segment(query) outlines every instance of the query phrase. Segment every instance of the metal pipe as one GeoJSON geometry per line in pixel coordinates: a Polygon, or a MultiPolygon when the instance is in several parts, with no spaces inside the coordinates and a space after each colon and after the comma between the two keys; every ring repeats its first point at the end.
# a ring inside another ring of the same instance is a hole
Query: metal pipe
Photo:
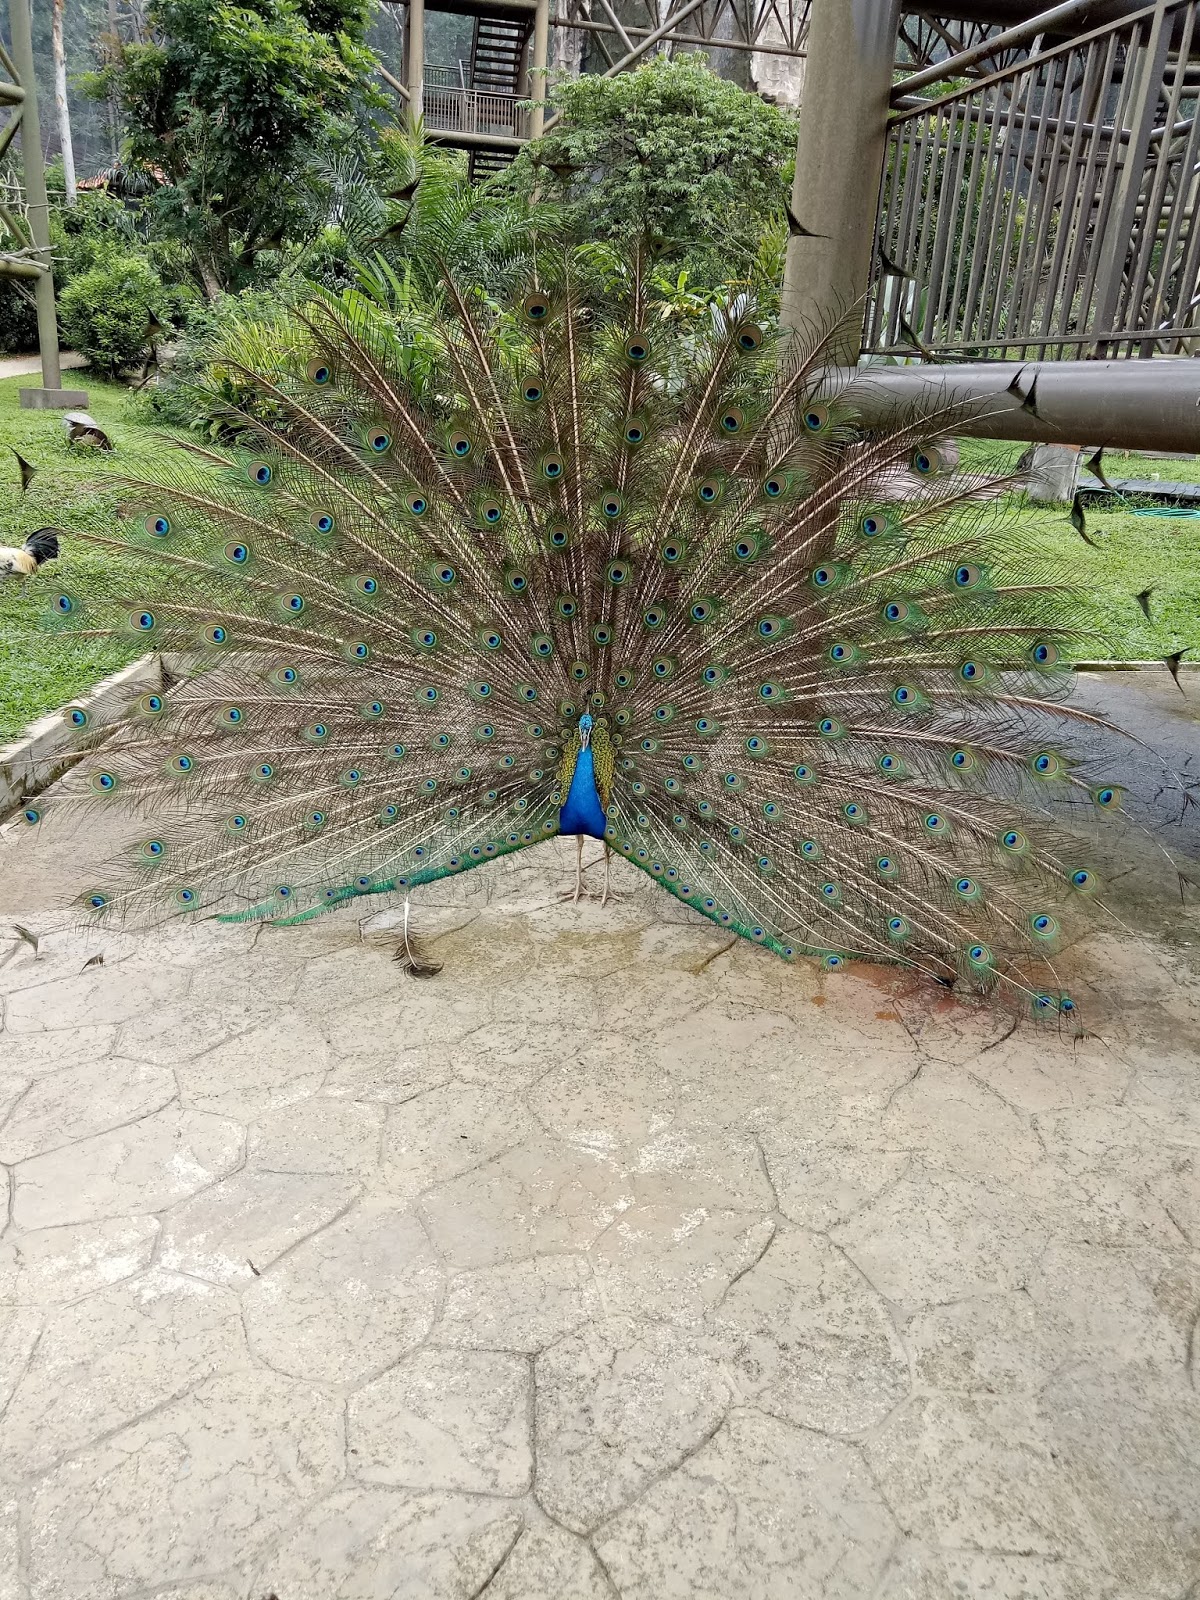
{"type": "Polygon", "coordinates": [[[21,116],[21,150],[30,233],[44,269],[39,275],[35,288],[43,389],[61,390],[61,373],[48,221],[48,206],[37,105],[29,0],[8,0],[13,63],[25,94],[21,116]]]}
{"type": "MultiPolygon", "coordinates": [[[[691,44],[725,50],[764,54],[802,60],[806,58],[806,50],[749,41],[728,39],[694,33],[672,33],[672,43],[691,44]]],[[[609,23],[598,23],[589,19],[570,19],[557,14],[549,19],[551,27],[609,35],[614,31],[609,23]]],[[[647,38],[651,30],[625,24],[625,30],[632,39],[647,38]]]]}
{"type": "Polygon", "coordinates": [[[831,392],[853,385],[846,398],[862,425],[882,428],[910,419],[913,415],[961,408],[962,415],[938,421],[939,432],[975,437],[1187,453],[1200,452],[1200,360],[1183,357],[1143,361],[991,362],[960,364],[952,368],[868,366],[829,374],[831,392]],[[1021,396],[1029,396],[1036,378],[1035,415],[1024,409],[1021,396]],[[1010,392],[1015,379],[1021,394],[1010,392]]]}
{"type": "Polygon", "coordinates": [[[961,76],[964,69],[1000,51],[1020,45],[1042,33],[1051,31],[1057,25],[1073,21],[1093,10],[1095,0],[1065,0],[1065,2],[1035,16],[1017,26],[918,72],[895,85],[891,93],[891,102],[894,106],[904,96],[935,83],[961,76]]]}

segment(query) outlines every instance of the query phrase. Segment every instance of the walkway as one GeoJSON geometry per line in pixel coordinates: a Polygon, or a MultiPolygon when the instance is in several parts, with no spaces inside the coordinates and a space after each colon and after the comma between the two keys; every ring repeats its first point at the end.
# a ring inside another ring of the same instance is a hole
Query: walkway
{"type": "MultiPolygon", "coordinates": [[[[36,355],[6,356],[0,357],[0,380],[21,376],[41,376],[41,366],[40,357],[36,355]]],[[[71,352],[62,352],[60,359],[60,365],[63,370],[83,368],[88,365],[87,357],[71,352]]]]}
{"type": "MultiPolygon", "coordinates": [[[[295,932],[192,926],[145,937],[57,935],[0,952],[0,1157],[11,1177],[11,1218],[0,1248],[0,1593],[8,1600],[470,1600],[1017,1600],[1166,1600],[1200,1581],[1200,1404],[1194,1360],[1200,1297],[1200,915],[1155,852],[1129,840],[1111,869],[1144,936],[1099,931],[1065,958],[1090,1031],[1079,1041],[869,968],[828,975],[779,963],[692,920],[621,864],[628,902],[604,909],[560,903],[565,863],[552,846],[461,880],[421,915],[445,970],[420,984],[397,972],[386,915],[360,927],[344,914],[295,932]]],[[[53,890],[80,877],[92,840],[35,856],[25,835],[0,845],[2,913],[38,930],[53,890]]],[[[1147,727],[1172,717],[1183,749],[1192,717],[1165,676],[1110,688],[1147,727]]]]}

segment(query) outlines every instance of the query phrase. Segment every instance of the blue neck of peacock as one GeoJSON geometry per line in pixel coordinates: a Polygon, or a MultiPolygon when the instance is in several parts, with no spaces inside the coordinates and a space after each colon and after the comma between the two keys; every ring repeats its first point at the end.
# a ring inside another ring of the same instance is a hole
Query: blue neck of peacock
{"type": "Polygon", "coordinates": [[[606,817],[596,782],[594,758],[591,742],[593,719],[586,713],[580,718],[579,729],[580,747],[577,754],[566,799],[560,810],[559,829],[561,834],[586,834],[599,839],[605,838],[606,817]]]}

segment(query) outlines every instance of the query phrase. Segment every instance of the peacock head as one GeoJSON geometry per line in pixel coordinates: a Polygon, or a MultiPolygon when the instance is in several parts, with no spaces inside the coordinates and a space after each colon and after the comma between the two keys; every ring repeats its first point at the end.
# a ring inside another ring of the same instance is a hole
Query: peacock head
{"type": "Polygon", "coordinates": [[[579,720],[580,748],[585,749],[589,747],[594,718],[586,712],[581,715],[579,720]]]}

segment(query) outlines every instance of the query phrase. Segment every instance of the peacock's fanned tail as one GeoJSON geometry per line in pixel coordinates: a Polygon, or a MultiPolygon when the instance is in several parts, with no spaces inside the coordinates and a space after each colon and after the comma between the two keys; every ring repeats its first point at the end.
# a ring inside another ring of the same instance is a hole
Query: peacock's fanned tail
{"type": "Polygon", "coordinates": [[[441,327],[407,332],[363,297],[315,298],[269,371],[235,373],[247,401],[228,414],[237,449],[165,448],[156,482],[125,480],[124,518],[77,534],[113,557],[87,585],[53,591],[47,626],[127,635],[190,663],[174,688],[142,695],[100,731],[81,707],[68,711],[84,753],[60,803],[121,803],[145,818],[144,834],[82,902],[94,915],[148,920],[172,911],[297,921],[367,893],[414,888],[556,835],[583,712],[595,718],[609,843],[679,900],[778,954],[899,961],[947,981],[1014,985],[1051,1012],[1064,1004],[1051,959],[1065,919],[1099,888],[1092,865],[1050,819],[1054,794],[1111,811],[1120,792],[1069,759],[1073,593],[1029,550],[988,484],[946,468],[928,437],[951,430],[948,417],[918,419],[887,436],[854,432],[854,389],[826,396],[821,345],[779,348],[738,300],[681,335],[651,318],[636,258],[606,299],[583,306],[567,266],[506,309],[448,281],[441,327]]]}

